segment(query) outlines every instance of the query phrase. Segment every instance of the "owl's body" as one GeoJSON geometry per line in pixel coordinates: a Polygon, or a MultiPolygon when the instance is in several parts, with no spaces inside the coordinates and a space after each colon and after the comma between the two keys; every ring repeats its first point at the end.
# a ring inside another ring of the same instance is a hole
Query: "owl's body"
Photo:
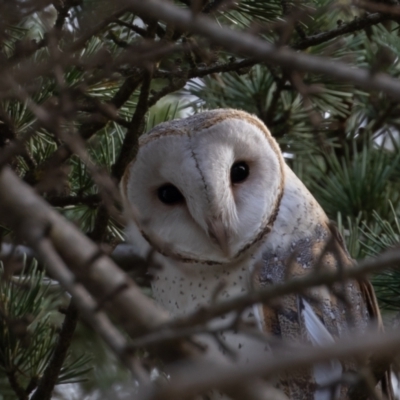
{"type": "MultiPolygon", "coordinates": [[[[152,285],[155,299],[173,315],[186,315],[201,306],[228,299],[238,295],[308,273],[318,266],[324,270],[351,267],[352,263],[342,242],[319,205],[302,183],[284,162],[279,148],[264,125],[256,118],[246,113],[234,110],[217,110],[203,113],[183,120],[162,124],[142,138],[138,155],[128,168],[123,181],[123,191],[127,201],[135,207],[142,222],[129,228],[128,236],[144,256],[151,246],[155,246],[164,267],[155,273],[152,285]]],[[[271,337],[277,337],[294,342],[308,342],[316,346],[327,345],[353,331],[361,332],[366,329],[372,317],[379,317],[373,295],[368,284],[349,282],[336,288],[347,300],[347,304],[323,287],[314,288],[302,296],[292,295],[286,297],[273,307],[256,305],[244,313],[245,321],[254,323],[271,337]]],[[[279,376],[275,380],[290,399],[328,400],[332,398],[346,399],[347,387],[325,388],[330,383],[338,380],[347,367],[334,360],[290,376],[279,376]]],[[[202,338],[209,346],[211,354],[221,352],[229,361],[229,348],[237,355],[236,362],[245,363],[274,352],[274,348],[264,341],[238,331],[222,333],[222,339],[228,348],[220,347],[209,336],[202,338]]],[[[212,321],[210,326],[214,328],[228,324],[231,315],[212,321]]],[[[212,397],[219,400],[221,394],[213,393],[212,397]]]]}

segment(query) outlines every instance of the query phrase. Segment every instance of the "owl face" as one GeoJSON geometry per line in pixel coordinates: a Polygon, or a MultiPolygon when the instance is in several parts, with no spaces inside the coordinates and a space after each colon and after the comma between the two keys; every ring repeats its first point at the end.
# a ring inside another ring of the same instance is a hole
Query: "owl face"
{"type": "Polygon", "coordinates": [[[259,120],[245,113],[231,110],[220,110],[201,114],[182,120],[161,124],[142,139],[136,159],[129,165],[123,181],[125,195],[129,203],[135,207],[142,222],[139,228],[149,241],[154,234],[165,243],[178,258],[207,263],[220,263],[229,262],[238,257],[259,240],[278,204],[283,188],[282,158],[279,149],[267,130],[259,120]]]}

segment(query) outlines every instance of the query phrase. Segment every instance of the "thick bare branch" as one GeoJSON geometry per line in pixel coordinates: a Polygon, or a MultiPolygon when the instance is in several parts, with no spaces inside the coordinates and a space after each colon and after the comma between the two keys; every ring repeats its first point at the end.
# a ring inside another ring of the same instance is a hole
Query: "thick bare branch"
{"type": "Polygon", "coordinates": [[[0,216],[1,220],[14,228],[36,252],[42,240],[47,237],[60,255],[80,281],[89,289],[94,298],[101,299],[109,292],[116,292],[115,296],[109,300],[109,306],[115,316],[122,321],[125,329],[133,336],[157,324],[167,320],[167,315],[158,308],[152,301],[142,294],[140,289],[109,259],[101,253],[99,249],[94,243],[56,212],[27,185],[20,181],[10,169],[6,167],[0,172],[0,191],[2,195],[0,199],[0,216]],[[117,288],[122,288],[118,293],[117,288]]]}
{"type": "MultiPolygon", "coordinates": [[[[98,310],[97,304],[84,287],[76,281],[74,276],[66,266],[61,258],[55,250],[50,240],[46,237],[36,239],[36,251],[40,260],[44,262],[50,275],[59,281],[64,288],[72,295],[72,299],[74,303],[79,309],[85,319],[119,358],[125,366],[133,372],[135,372],[135,364],[125,338],[113,325],[105,313],[98,310]]],[[[41,393],[46,390],[47,384],[46,387],[39,388],[41,393]]]]}
{"type": "MultiPolygon", "coordinates": [[[[81,233],[70,223],[56,213],[6,166],[0,173],[0,192],[5,193],[0,199],[0,217],[2,221],[13,227],[18,234],[35,250],[41,260],[46,264],[49,271],[72,295],[84,318],[93,326],[120,357],[127,352],[127,347],[104,315],[97,308],[96,304],[86,292],[84,286],[88,288],[92,296],[97,300],[98,304],[103,304],[102,299],[107,298],[105,305],[113,314],[131,336],[135,336],[167,320],[167,315],[149,299],[143,295],[138,287],[106,257],[102,255],[96,245],[81,233]],[[77,282],[73,274],[63,264],[67,263],[79,281],[77,282]]],[[[181,352],[183,348],[179,342],[171,342],[168,349],[160,354],[172,353],[173,358],[177,357],[181,352]]],[[[250,385],[248,399],[255,398],[251,395],[250,385]]],[[[233,398],[238,398],[233,390],[231,394],[233,398]]],[[[248,384],[252,383],[251,379],[248,384]]]]}
{"type": "Polygon", "coordinates": [[[177,7],[171,4],[154,0],[143,2],[139,0],[120,0],[124,4],[141,17],[158,19],[174,25],[178,28],[198,34],[206,38],[214,44],[219,45],[234,53],[251,57],[270,64],[279,65],[288,69],[325,75],[343,82],[351,83],[367,91],[382,91],[395,99],[400,100],[400,82],[396,79],[382,73],[372,74],[369,70],[356,67],[326,58],[296,52],[286,47],[278,47],[248,33],[235,31],[226,27],[222,27],[205,15],[199,14],[194,18],[191,12],[177,7]]]}
{"type": "MultiPolygon", "coordinates": [[[[72,295],[83,316],[111,347],[118,356],[127,364],[126,360],[129,356],[129,349],[124,339],[109,321],[105,314],[100,311],[99,304],[106,307],[126,330],[132,338],[168,320],[167,314],[153,303],[112,261],[101,253],[98,247],[71,224],[57,213],[26,184],[21,181],[7,166],[0,173],[0,192],[4,194],[0,198],[0,220],[13,227],[17,233],[34,249],[38,256],[47,266],[48,270],[72,295]]],[[[158,356],[166,360],[178,358],[182,355],[199,355],[195,347],[186,342],[174,341],[158,349],[158,356]]],[[[238,393],[248,393],[248,399],[260,400],[260,397],[253,397],[251,385],[255,384],[262,385],[259,381],[252,379],[242,383],[235,382],[226,389],[232,398],[239,400],[238,393]]]]}
{"type": "Polygon", "coordinates": [[[164,400],[176,398],[186,398],[202,392],[206,392],[212,388],[221,388],[231,385],[236,381],[250,379],[255,376],[262,376],[266,378],[271,378],[284,371],[292,372],[329,359],[336,359],[347,360],[353,357],[365,357],[366,353],[376,353],[381,355],[398,354],[400,350],[400,336],[398,330],[384,334],[371,333],[340,340],[330,346],[322,347],[306,346],[290,347],[290,352],[283,342],[281,349],[273,352],[269,357],[241,366],[235,365],[228,365],[222,368],[207,362],[194,364],[190,363],[180,365],[168,371],[174,384],[159,388],[150,393],[145,393],[141,400],[164,400]]]}

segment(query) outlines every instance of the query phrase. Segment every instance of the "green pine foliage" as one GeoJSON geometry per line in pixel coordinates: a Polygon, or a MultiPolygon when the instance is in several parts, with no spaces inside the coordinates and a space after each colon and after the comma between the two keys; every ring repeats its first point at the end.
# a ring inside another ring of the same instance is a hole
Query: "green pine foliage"
{"type": "MultiPolygon", "coordinates": [[[[43,270],[38,269],[38,264],[34,259],[21,273],[18,277],[10,277],[2,262],[0,266],[0,296],[1,302],[0,315],[0,400],[11,400],[15,398],[15,391],[10,382],[12,381],[24,389],[31,387],[33,388],[43,374],[49,362],[54,351],[58,335],[58,330],[62,321],[61,314],[57,311],[63,302],[59,286],[46,278],[43,270]]],[[[58,378],[57,384],[81,382],[90,368],[88,355],[82,354],[74,358],[68,355],[58,378]]]]}

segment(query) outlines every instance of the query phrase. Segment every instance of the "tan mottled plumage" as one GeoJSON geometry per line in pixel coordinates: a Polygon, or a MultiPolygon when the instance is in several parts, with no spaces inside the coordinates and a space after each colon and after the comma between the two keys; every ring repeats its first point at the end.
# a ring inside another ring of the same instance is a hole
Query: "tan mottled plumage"
{"type": "MultiPolygon", "coordinates": [[[[306,274],[317,268],[324,270],[351,268],[353,264],[340,236],[312,195],[284,162],[280,149],[263,123],[255,117],[238,110],[213,110],[184,119],[161,124],[141,138],[139,152],[126,171],[122,183],[122,192],[127,202],[134,206],[139,216],[138,222],[127,229],[127,235],[144,256],[152,245],[157,250],[163,269],[155,273],[152,287],[155,299],[173,315],[186,315],[201,306],[210,304],[219,287],[217,299],[222,300],[306,274]],[[169,204],[164,204],[159,190],[166,185],[173,185],[182,195],[181,201],[169,204]],[[241,183],[232,183],[232,166],[244,162],[250,173],[241,183]]],[[[381,321],[372,287],[366,282],[348,282],[334,287],[335,294],[324,287],[315,288],[302,295],[287,296],[275,305],[257,305],[244,313],[244,320],[256,322],[261,330],[269,335],[294,342],[309,342],[316,346],[332,343],[335,339],[366,330],[372,318],[381,321]]],[[[336,359],[295,374],[276,377],[276,384],[292,399],[328,400],[332,398],[347,399],[347,385],[337,385],[332,389],[326,389],[326,385],[339,380],[343,372],[353,368],[352,364],[341,365],[336,359]]],[[[238,355],[236,363],[247,363],[274,351],[274,347],[234,331],[221,333],[221,338],[238,355]]],[[[203,337],[209,345],[210,354],[227,352],[208,337],[203,337]]],[[[233,315],[211,322],[215,326],[226,324],[233,315]]],[[[212,393],[212,399],[224,398],[218,393],[212,393]]]]}

